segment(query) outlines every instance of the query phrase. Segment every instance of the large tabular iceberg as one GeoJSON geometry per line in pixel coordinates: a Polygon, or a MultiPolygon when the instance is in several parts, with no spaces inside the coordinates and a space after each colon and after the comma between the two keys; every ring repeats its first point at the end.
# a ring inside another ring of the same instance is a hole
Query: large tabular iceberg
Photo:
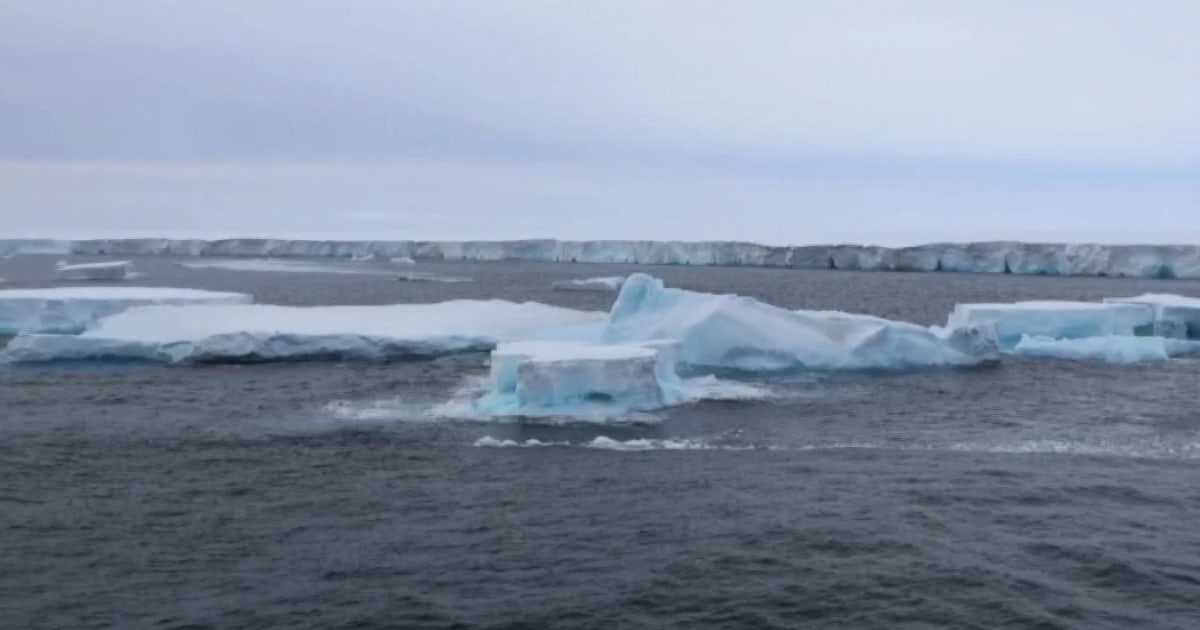
{"type": "Polygon", "coordinates": [[[638,273],[627,278],[604,330],[604,340],[613,343],[634,343],[665,339],[679,340],[679,362],[694,369],[777,370],[800,368],[834,369],[879,368],[973,364],[998,358],[994,324],[983,323],[940,329],[862,315],[831,312],[791,311],[737,295],[712,295],[664,287],[660,280],[638,273]]]}
{"type": "Polygon", "coordinates": [[[11,335],[23,332],[76,333],[82,331],[97,320],[132,308],[150,305],[245,304],[253,303],[253,296],[241,293],[218,292],[190,289],[143,287],[59,287],[43,289],[0,289],[0,335],[11,335]]]}
{"type": "Polygon", "coordinates": [[[957,327],[986,322],[995,322],[1001,345],[1006,348],[1012,348],[1025,336],[1059,339],[1074,339],[1115,335],[1127,336],[1151,334],[1154,324],[1154,311],[1146,305],[1131,303],[1115,303],[1107,304],[1087,302],[1045,301],[1002,304],[957,304],[948,319],[948,326],[957,327]]]}
{"type": "MultiPolygon", "coordinates": [[[[415,260],[468,260],[487,261],[510,260],[565,262],[701,265],[736,265],[876,271],[925,271],[1138,277],[1143,278],[1200,278],[1200,247],[1188,245],[1116,245],[1008,242],[940,243],[901,248],[855,245],[772,246],[743,242],[717,241],[699,242],[622,240],[606,241],[568,241],[547,239],[508,241],[328,241],[261,239],[196,240],[192,239],[122,239],[114,240],[85,240],[66,243],[78,255],[150,255],[272,257],[411,258],[415,260]]],[[[24,247],[10,240],[6,247],[18,251],[24,247]]],[[[44,241],[30,247],[46,247],[44,241]]]]}
{"type": "Polygon", "coordinates": [[[101,320],[79,335],[24,334],[11,340],[4,358],[14,362],[101,359],[117,359],[174,362],[252,362],[302,360],[379,360],[436,356],[458,352],[490,349],[501,341],[516,339],[596,339],[606,316],[602,313],[585,312],[533,303],[459,300],[440,303],[379,306],[292,307],[268,305],[200,306],[184,307],[154,306],[130,310],[101,320]]]}

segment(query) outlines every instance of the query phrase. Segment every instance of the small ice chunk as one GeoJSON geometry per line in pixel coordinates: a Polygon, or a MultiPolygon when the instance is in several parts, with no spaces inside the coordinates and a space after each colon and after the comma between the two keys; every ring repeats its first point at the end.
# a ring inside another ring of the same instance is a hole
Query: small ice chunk
{"type": "Polygon", "coordinates": [[[0,289],[0,336],[27,332],[79,333],[99,319],[137,307],[153,305],[250,304],[254,298],[249,294],[177,288],[135,287],[58,287],[43,289],[0,289]]]}
{"type": "Polygon", "coordinates": [[[1105,304],[1125,304],[1142,305],[1150,308],[1155,312],[1152,335],[1180,339],[1200,339],[1200,299],[1170,294],[1145,294],[1140,296],[1124,298],[1105,298],[1105,304]]]}
{"type": "Polygon", "coordinates": [[[1153,309],[1141,304],[1114,304],[1062,301],[1032,301],[1028,302],[990,304],[972,303],[956,305],[948,320],[948,326],[961,326],[990,321],[995,321],[1001,345],[1006,348],[1012,348],[1025,336],[1059,339],[1074,339],[1115,335],[1130,336],[1149,333],[1154,321],[1153,309]]]}
{"type": "Polygon", "coordinates": [[[398,275],[398,279],[402,282],[417,282],[440,283],[456,283],[473,282],[474,278],[463,276],[458,276],[442,275],[429,272],[403,272],[398,275]]]}
{"type": "Polygon", "coordinates": [[[489,413],[514,412],[523,409],[565,409],[586,404],[612,404],[628,409],[656,409],[668,402],[658,375],[662,373],[656,348],[637,345],[601,345],[569,342],[520,342],[500,344],[492,353],[491,374],[492,391],[480,401],[481,408],[489,413]]]}
{"type": "Polygon", "coordinates": [[[73,264],[69,264],[61,260],[56,267],[56,275],[59,280],[74,281],[117,281],[124,280],[129,276],[132,263],[128,261],[113,261],[73,264]]]}
{"type": "Polygon", "coordinates": [[[602,277],[583,279],[577,279],[565,281],[557,281],[552,284],[552,288],[556,290],[571,291],[598,292],[614,292],[618,291],[625,280],[624,276],[613,276],[611,277],[602,277]]]}
{"type": "Polygon", "coordinates": [[[415,261],[412,257],[403,256],[401,257],[394,257],[389,260],[390,264],[399,265],[414,265],[415,261]]]}

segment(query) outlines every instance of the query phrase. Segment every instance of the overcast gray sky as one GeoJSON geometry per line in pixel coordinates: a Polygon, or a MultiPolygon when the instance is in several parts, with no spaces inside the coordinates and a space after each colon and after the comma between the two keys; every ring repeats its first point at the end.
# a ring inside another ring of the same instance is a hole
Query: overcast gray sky
{"type": "Polygon", "coordinates": [[[941,240],[1011,239],[1125,242],[1200,242],[1200,3],[1193,0],[951,0],[631,1],[206,0],[0,0],[0,236],[283,236],[325,238],[729,238],[791,243],[860,242],[903,244],[941,240]]]}

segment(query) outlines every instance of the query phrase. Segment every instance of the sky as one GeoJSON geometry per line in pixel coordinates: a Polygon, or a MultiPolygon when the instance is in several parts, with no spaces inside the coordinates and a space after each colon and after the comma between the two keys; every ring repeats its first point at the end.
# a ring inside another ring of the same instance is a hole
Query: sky
{"type": "Polygon", "coordinates": [[[998,240],[1200,243],[1200,3],[1193,0],[789,0],[785,1],[617,0],[578,2],[527,0],[37,0],[0,0],[0,237],[122,237],[126,236],[441,239],[575,238],[730,239],[789,244],[849,242],[900,245],[939,241],[998,240]]]}

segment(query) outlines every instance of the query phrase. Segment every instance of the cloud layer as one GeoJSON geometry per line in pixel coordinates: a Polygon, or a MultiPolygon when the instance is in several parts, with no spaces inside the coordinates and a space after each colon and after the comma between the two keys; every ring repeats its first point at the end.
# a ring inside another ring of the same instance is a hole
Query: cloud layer
{"type": "Polygon", "coordinates": [[[999,237],[1075,240],[1170,240],[1200,232],[1200,42],[1200,4],[1191,1],[1046,3],[926,1],[686,2],[424,2],[275,0],[188,2],[112,0],[102,3],[0,0],[0,161],[0,210],[13,233],[73,233],[270,234],[387,231],[397,236],[733,237],[800,242],[831,240],[892,242],[999,237]],[[1124,227],[1136,213],[1139,229],[1124,227]]]}

